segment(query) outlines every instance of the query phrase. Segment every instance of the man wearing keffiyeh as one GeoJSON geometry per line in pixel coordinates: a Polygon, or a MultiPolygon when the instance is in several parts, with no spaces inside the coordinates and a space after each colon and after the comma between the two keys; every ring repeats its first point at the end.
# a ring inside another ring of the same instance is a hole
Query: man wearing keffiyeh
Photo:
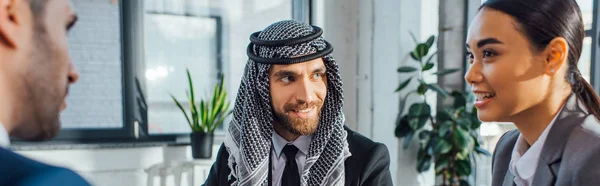
{"type": "Polygon", "coordinates": [[[342,83],[337,62],[330,55],[334,48],[321,37],[323,31],[318,27],[295,21],[288,20],[275,23],[269,26],[264,30],[251,35],[247,53],[249,57],[235,103],[232,120],[224,144],[220,149],[216,160],[204,185],[277,186],[286,186],[375,185],[379,186],[392,185],[389,169],[389,156],[387,148],[383,144],[374,142],[344,126],[342,83]]]}

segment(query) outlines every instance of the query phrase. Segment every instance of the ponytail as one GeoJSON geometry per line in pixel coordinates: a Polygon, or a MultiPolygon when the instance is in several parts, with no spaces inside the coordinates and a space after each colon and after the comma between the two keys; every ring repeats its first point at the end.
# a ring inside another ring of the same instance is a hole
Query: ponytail
{"type": "Polygon", "coordinates": [[[571,78],[569,78],[572,87],[572,91],[576,94],[577,98],[583,103],[588,112],[596,117],[596,119],[600,120],[600,98],[593,88],[582,76],[579,72],[579,70],[574,70],[571,74],[571,78]]]}

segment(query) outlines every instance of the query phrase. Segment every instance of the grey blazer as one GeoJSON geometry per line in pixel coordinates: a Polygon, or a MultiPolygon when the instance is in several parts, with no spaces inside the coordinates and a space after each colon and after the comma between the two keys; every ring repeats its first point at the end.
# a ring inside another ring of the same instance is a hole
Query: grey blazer
{"type": "MultiPolygon", "coordinates": [[[[593,115],[589,114],[584,105],[582,104],[573,93],[568,99],[549,132],[545,143],[542,149],[532,185],[537,186],[600,186],[600,122],[593,115]]],[[[514,176],[508,169],[511,158],[513,148],[519,135],[519,131],[513,130],[504,134],[498,142],[493,155],[492,170],[492,186],[514,186],[514,176]]]]}

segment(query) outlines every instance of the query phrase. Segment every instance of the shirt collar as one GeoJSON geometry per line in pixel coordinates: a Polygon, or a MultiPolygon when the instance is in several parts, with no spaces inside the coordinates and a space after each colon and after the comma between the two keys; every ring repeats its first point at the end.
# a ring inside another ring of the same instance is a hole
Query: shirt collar
{"type": "Polygon", "coordinates": [[[4,147],[5,148],[9,146],[10,144],[10,139],[8,133],[4,127],[4,126],[1,122],[0,125],[0,147],[4,147]]]}
{"type": "Polygon", "coordinates": [[[539,162],[539,158],[549,132],[558,117],[559,113],[558,112],[531,147],[520,133],[513,149],[509,168],[511,173],[512,173],[516,176],[518,176],[522,179],[528,179],[532,177],[535,173],[535,171],[539,162]]]}
{"type": "Polygon", "coordinates": [[[291,142],[280,136],[277,132],[273,132],[272,139],[273,145],[277,158],[279,158],[283,149],[285,145],[292,144],[298,148],[300,152],[302,152],[304,155],[308,155],[308,151],[312,140],[312,135],[304,136],[306,135],[299,136],[296,140],[292,141],[291,142]]]}

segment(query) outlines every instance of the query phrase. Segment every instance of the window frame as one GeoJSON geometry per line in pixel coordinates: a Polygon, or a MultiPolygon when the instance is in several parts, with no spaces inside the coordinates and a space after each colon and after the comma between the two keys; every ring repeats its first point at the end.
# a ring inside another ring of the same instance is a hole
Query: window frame
{"type": "MultiPolygon", "coordinates": [[[[219,77],[224,74],[223,51],[223,40],[224,35],[223,32],[224,28],[223,19],[219,12],[215,10],[208,11],[211,13],[205,14],[196,14],[187,12],[182,14],[169,12],[147,11],[144,10],[144,15],[150,14],[157,15],[164,15],[179,16],[199,18],[207,18],[214,19],[216,23],[216,45],[215,43],[216,49],[216,68],[217,72],[214,80],[219,80],[219,77]]],[[[181,133],[149,134],[151,133],[147,129],[147,124],[143,126],[145,126],[147,136],[184,136],[189,134],[189,132],[181,133]]],[[[221,133],[218,129],[225,129],[226,125],[225,122],[216,129],[214,134],[218,135],[221,133]]],[[[183,105],[189,104],[188,100],[179,103],[183,105]]],[[[166,102],[160,102],[157,104],[163,104],[166,102]]],[[[144,69],[138,69],[143,71],[144,69]]]]}

